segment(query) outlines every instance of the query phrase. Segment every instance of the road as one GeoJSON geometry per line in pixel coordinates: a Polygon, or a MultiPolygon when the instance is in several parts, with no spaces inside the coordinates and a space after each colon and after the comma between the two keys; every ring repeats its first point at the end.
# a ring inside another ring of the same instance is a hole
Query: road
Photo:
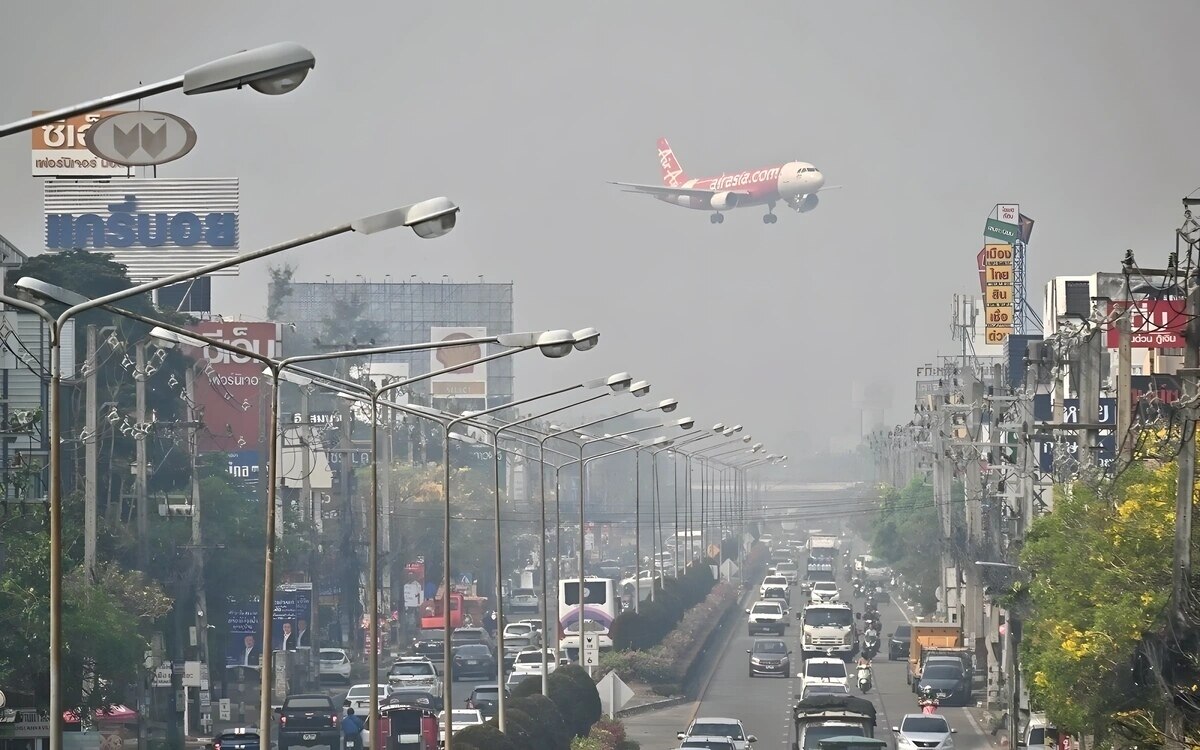
{"type": "MultiPolygon", "coordinates": [[[[740,625],[723,652],[711,681],[699,701],[625,718],[629,738],[640,742],[644,750],[663,750],[679,746],[674,733],[683,730],[694,716],[719,716],[740,718],[748,732],[756,736],[755,750],[775,750],[791,748],[793,729],[791,711],[801,681],[794,675],[800,671],[800,628],[792,608],[792,625],[785,636],[794,651],[792,677],[784,678],[748,677],[746,652],[753,640],[740,625]]],[[[868,695],[877,710],[876,736],[896,747],[890,729],[906,713],[917,711],[916,700],[905,680],[905,661],[888,662],[886,652],[872,664],[876,685],[868,695]]],[[[983,732],[965,708],[946,707],[939,710],[956,730],[955,750],[986,750],[996,745],[983,732]]],[[[899,606],[889,604],[881,607],[884,636],[905,620],[899,606]]],[[[804,597],[796,591],[792,607],[803,605],[804,597]]]]}

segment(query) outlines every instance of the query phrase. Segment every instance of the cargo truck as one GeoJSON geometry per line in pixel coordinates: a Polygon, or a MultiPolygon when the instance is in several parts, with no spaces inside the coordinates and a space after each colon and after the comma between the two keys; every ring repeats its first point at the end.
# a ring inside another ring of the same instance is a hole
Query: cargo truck
{"type": "Polygon", "coordinates": [[[830,696],[810,697],[797,702],[793,709],[795,732],[792,750],[817,750],[821,740],[833,737],[856,736],[873,738],[876,721],[876,710],[870,701],[852,696],[830,696]]]}
{"type": "Polygon", "coordinates": [[[908,668],[906,674],[906,684],[911,685],[919,679],[922,662],[923,650],[932,648],[939,649],[957,649],[963,647],[963,637],[961,625],[950,623],[929,623],[919,622],[913,624],[910,643],[908,668]]]}

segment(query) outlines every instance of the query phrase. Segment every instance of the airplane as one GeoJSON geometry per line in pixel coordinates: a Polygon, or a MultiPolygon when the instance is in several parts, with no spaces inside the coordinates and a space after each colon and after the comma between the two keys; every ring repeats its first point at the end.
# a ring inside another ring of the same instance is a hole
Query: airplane
{"type": "Polygon", "coordinates": [[[837,188],[841,186],[824,186],[824,175],[811,163],[795,161],[776,166],[707,178],[687,178],[666,138],[660,138],[657,143],[663,182],[662,186],[609,181],[632,192],[652,195],[660,200],[687,208],[711,211],[710,222],[714,224],[723,223],[724,217],[721,211],[756,205],[767,205],[767,212],[763,217],[763,224],[773,224],[778,220],[772,211],[780,200],[801,214],[810,211],[818,205],[818,192],[837,188]]]}

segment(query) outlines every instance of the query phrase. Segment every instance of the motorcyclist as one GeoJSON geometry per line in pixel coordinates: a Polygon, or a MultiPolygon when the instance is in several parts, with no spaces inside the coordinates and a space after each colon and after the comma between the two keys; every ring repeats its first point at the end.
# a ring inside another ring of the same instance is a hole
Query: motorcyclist
{"type": "Polygon", "coordinates": [[[934,714],[939,705],[939,701],[937,697],[936,692],[931,686],[925,685],[921,690],[918,696],[918,704],[921,708],[923,714],[934,714]]]}
{"type": "Polygon", "coordinates": [[[857,678],[860,689],[864,692],[870,689],[872,682],[872,671],[871,662],[864,657],[860,657],[857,661],[856,669],[857,673],[857,678]]]}

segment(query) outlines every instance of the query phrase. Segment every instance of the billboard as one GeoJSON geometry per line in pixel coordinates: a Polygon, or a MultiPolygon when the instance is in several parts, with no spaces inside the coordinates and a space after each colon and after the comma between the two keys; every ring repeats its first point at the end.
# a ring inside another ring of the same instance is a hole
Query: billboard
{"type": "MultiPolygon", "coordinates": [[[[312,595],[312,583],[299,583],[279,587],[275,590],[272,623],[272,651],[293,650],[311,645],[311,635],[308,631],[308,619],[311,613],[312,595]]],[[[242,600],[231,599],[228,604],[227,623],[226,667],[259,667],[261,656],[261,600],[258,596],[242,600]]]]}
{"type": "Polygon", "coordinates": [[[990,345],[1002,344],[1008,335],[1012,333],[1015,321],[1014,275],[1014,250],[1012,244],[1002,243],[987,243],[980,254],[983,265],[985,342],[990,345]]]}
{"type": "MultiPolygon", "coordinates": [[[[90,180],[47,180],[44,190],[45,246],[48,251],[88,248],[112,255],[114,260],[127,266],[132,281],[147,281],[236,255],[239,237],[239,182],[237,178],[190,178],[184,179],[134,178],[90,180]]],[[[220,275],[237,275],[237,267],[221,270],[220,275]]]]}
{"type": "MultiPolygon", "coordinates": [[[[1135,348],[1183,348],[1185,344],[1184,338],[1189,317],[1186,312],[1186,299],[1141,299],[1133,301],[1118,300],[1109,302],[1107,320],[1114,320],[1118,311],[1128,308],[1131,336],[1131,346],[1135,348]]],[[[1120,333],[1114,323],[1108,327],[1106,334],[1106,347],[1113,349],[1119,348],[1120,333]]]]}
{"type": "MultiPolygon", "coordinates": [[[[431,380],[430,393],[434,398],[460,398],[483,399],[487,398],[487,364],[478,364],[435,377],[431,380]]],[[[472,344],[430,350],[430,371],[445,369],[485,356],[487,347],[479,344],[472,344]]],[[[487,337],[487,329],[483,327],[430,327],[430,341],[438,342],[487,337]]]]}
{"type": "MultiPolygon", "coordinates": [[[[32,130],[32,152],[31,163],[33,176],[64,177],[85,177],[126,176],[129,171],[125,166],[106,160],[92,153],[87,146],[87,133],[96,122],[111,115],[121,114],[121,110],[103,110],[65,119],[32,130]]],[[[33,111],[34,116],[44,111],[33,111]]]]}
{"type": "MultiPolygon", "coordinates": [[[[262,450],[264,420],[268,405],[267,395],[270,383],[263,375],[264,365],[250,358],[206,346],[203,350],[187,349],[186,353],[206,363],[203,375],[198,375],[195,382],[195,396],[206,429],[198,435],[199,451],[229,453],[262,450]]],[[[203,321],[189,326],[189,330],[266,357],[276,358],[280,356],[281,325],[275,323],[203,321]]]]}

